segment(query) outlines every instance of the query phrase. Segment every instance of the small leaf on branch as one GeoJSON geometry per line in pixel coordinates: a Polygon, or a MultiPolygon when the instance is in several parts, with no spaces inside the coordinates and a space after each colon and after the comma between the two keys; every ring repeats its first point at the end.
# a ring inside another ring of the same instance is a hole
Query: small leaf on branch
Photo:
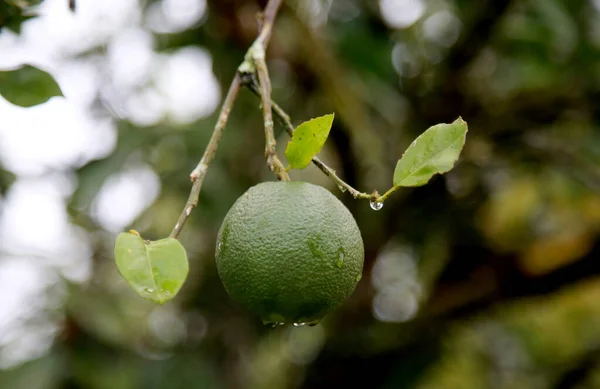
{"type": "Polygon", "coordinates": [[[186,279],[189,268],[187,256],[185,250],[178,240],[171,238],[167,238],[151,242],[144,241],[136,231],[119,234],[116,240],[114,252],[118,270],[131,287],[142,297],[157,303],[163,304],[175,297],[186,279]]]}
{"type": "Polygon", "coordinates": [[[408,148],[400,160],[398,161],[394,172],[393,181],[394,186],[414,187],[421,186],[427,183],[433,175],[445,173],[451,169],[458,158],[465,142],[466,134],[468,130],[467,124],[461,117],[450,124],[439,124],[431,127],[418,137],[408,148]]]}
{"type": "Polygon", "coordinates": [[[291,167],[295,169],[303,169],[307,167],[313,157],[320,151],[328,136],[334,119],[334,113],[315,118],[301,124],[294,130],[293,136],[291,141],[289,141],[285,152],[286,157],[291,167]]]}
{"type": "Polygon", "coordinates": [[[29,107],[43,103],[55,96],[63,96],[61,89],[51,75],[41,70],[31,66],[26,65],[17,69],[8,71],[0,71],[0,93],[5,99],[13,104],[24,107],[29,107]]]}

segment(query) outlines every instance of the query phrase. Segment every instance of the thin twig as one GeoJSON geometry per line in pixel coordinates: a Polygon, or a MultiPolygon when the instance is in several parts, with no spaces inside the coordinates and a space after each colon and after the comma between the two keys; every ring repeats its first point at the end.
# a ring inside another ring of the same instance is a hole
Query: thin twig
{"type": "Polygon", "coordinates": [[[258,56],[254,58],[255,62],[256,70],[258,74],[260,85],[260,93],[262,102],[266,144],[265,149],[265,155],[267,159],[267,164],[270,170],[274,172],[279,180],[288,181],[290,180],[289,176],[277,155],[275,150],[276,142],[274,135],[274,125],[272,117],[271,96],[271,92],[270,81],[267,68],[264,57],[258,56]]]}
{"type": "Polygon", "coordinates": [[[265,49],[268,45],[272,34],[273,25],[279,9],[282,3],[282,0],[269,0],[268,4],[267,4],[263,13],[262,24],[259,36],[256,40],[260,41],[265,49]]]}
{"type": "Polygon", "coordinates": [[[199,163],[189,176],[193,183],[191,191],[184,209],[172,231],[169,237],[177,238],[191,213],[193,208],[197,206],[202,185],[206,172],[216,153],[220,139],[229,117],[232,108],[239,91],[241,84],[241,77],[237,72],[233,79],[220,111],[218,119],[209,142],[199,163]]]}
{"type": "Polygon", "coordinates": [[[268,69],[265,59],[265,52],[271,37],[275,18],[282,1],[280,0],[270,0],[265,8],[262,19],[262,24],[260,33],[249,51],[250,57],[248,60],[252,61],[254,71],[258,77],[260,85],[260,94],[262,102],[264,127],[265,129],[265,155],[269,169],[274,172],[279,180],[289,181],[290,179],[283,165],[276,154],[276,142],[274,134],[271,103],[271,87],[268,69]]]}
{"type": "MultiPolygon", "coordinates": [[[[347,183],[336,174],[335,170],[330,167],[316,156],[312,158],[312,163],[316,166],[334,182],[342,192],[347,192],[352,195],[353,198],[358,199],[378,200],[379,198],[376,192],[369,194],[359,191],[347,183]]],[[[279,120],[290,137],[292,137],[294,132],[294,127],[289,116],[275,101],[271,100],[272,111],[279,120]]],[[[254,82],[250,82],[245,84],[252,92],[259,96],[260,96],[259,86],[254,82]]]]}
{"type": "Polygon", "coordinates": [[[401,188],[400,186],[392,186],[391,188],[382,195],[377,197],[376,201],[383,203],[389,196],[401,188]]]}
{"type": "MultiPolygon", "coordinates": [[[[312,159],[313,164],[317,167],[335,183],[342,192],[348,192],[354,199],[372,199],[374,195],[361,192],[351,186],[338,176],[335,171],[316,156],[315,155],[312,159]]],[[[293,136],[294,129],[289,116],[276,102],[272,102],[273,111],[282,123],[287,133],[291,136],[293,136]]]]}

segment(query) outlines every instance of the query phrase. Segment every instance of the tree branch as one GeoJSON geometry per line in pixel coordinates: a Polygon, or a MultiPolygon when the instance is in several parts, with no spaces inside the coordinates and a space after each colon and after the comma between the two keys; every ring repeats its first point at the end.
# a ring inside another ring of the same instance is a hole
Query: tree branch
{"type": "Polygon", "coordinates": [[[271,38],[273,25],[279,9],[282,3],[282,0],[269,0],[268,4],[267,4],[263,13],[263,21],[261,30],[257,41],[261,42],[265,50],[271,38]]]}
{"type": "Polygon", "coordinates": [[[206,172],[216,153],[223,132],[242,83],[242,77],[249,72],[253,73],[258,72],[261,83],[263,102],[263,111],[266,140],[266,155],[269,168],[276,173],[279,180],[289,180],[289,176],[275,153],[275,139],[273,131],[273,125],[270,102],[270,82],[268,72],[264,58],[266,47],[271,38],[274,20],[283,0],[270,0],[264,9],[262,27],[259,35],[248,51],[245,59],[240,66],[233,79],[220,111],[219,116],[211,137],[202,158],[190,175],[190,179],[193,183],[187,202],[169,237],[177,238],[193,209],[197,206],[202,185],[206,172]]]}
{"type": "MultiPolygon", "coordinates": [[[[264,10],[261,29],[259,35],[246,54],[245,58],[238,68],[224,101],[216,124],[213,133],[202,158],[190,175],[190,179],[193,183],[187,202],[170,235],[173,239],[178,237],[185,223],[198,203],[202,184],[207,170],[215,155],[224,129],[226,125],[232,108],[241,86],[244,85],[261,97],[265,132],[265,155],[269,169],[274,172],[279,180],[290,181],[288,173],[276,154],[276,142],[274,134],[273,113],[279,118],[289,135],[293,136],[294,129],[289,116],[284,110],[271,99],[271,88],[268,68],[265,59],[265,52],[272,34],[274,21],[283,0],[270,0],[264,10]],[[255,80],[258,76],[258,84],[255,80]]],[[[373,201],[382,202],[392,191],[380,196],[376,190],[370,194],[358,191],[339,177],[335,171],[315,156],[311,161],[335,183],[342,192],[348,192],[356,199],[367,199],[373,201]]]]}
{"type": "Polygon", "coordinates": [[[237,72],[229,88],[228,92],[221,108],[218,119],[209,142],[199,163],[189,176],[193,183],[191,191],[184,209],[172,231],[169,237],[177,238],[193,209],[198,203],[202,184],[207,170],[215,155],[224,129],[228,120],[232,108],[239,91],[241,84],[241,77],[237,72]]]}

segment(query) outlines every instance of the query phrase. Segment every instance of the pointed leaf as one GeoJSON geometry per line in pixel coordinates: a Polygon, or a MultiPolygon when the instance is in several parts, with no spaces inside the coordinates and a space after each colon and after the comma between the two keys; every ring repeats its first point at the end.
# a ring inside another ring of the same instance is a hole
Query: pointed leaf
{"type": "Polygon", "coordinates": [[[467,124],[461,117],[450,124],[439,124],[431,127],[418,137],[408,148],[402,157],[397,163],[394,173],[393,182],[394,186],[414,187],[423,185],[427,183],[433,175],[447,172],[453,167],[464,145],[467,131],[467,124]]]}
{"type": "Polygon", "coordinates": [[[288,161],[292,168],[297,169],[303,169],[307,167],[313,157],[320,151],[328,136],[334,119],[334,113],[315,118],[303,123],[296,128],[293,134],[292,140],[288,144],[285,153],[288,161]]]}
{"type": "Polygon", "coordinates": [[[116,240],[114,253],[118,270],[133,289],[144,298],[160,304],[172,299],[176,295],[186,279],[189,268],[187,257],[185,250],[178,240],[171,238],[167,238],[151,242],[145,242],[136,232],[120,233],[116,240]]]}
{"type": "Polygon", "coordinates": [[[61,89],[51,75],[41,70],[31,66],[26,65],[17,69],[9,71],[0,71],[0,94],[8,101],[16,105],[24,107],[29,107],[40,104],[45,102],[54,96],[63,96],[61,89]]]}

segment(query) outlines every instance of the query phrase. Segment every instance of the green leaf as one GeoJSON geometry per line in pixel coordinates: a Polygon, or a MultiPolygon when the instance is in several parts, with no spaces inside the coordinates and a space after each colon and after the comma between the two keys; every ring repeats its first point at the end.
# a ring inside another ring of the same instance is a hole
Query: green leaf
{"type": "Polygon", "coordinates": [[[297,169],[303,169],[307,167],[313,157],[320,151],[328,136],[334,119],[334,113],[315,118],[303,123],[296,128],[293,134],[292,140],[288,144],[285,153],[288,161],[292,168],[297,169]]]}
{"type": "Polygon", "coordinates": [[[17,69],[9,71],[0,71],[0,94],[8,101],[16,105],[24,107],[29,107],[43,103],[55,96],[63,96],[61,89],[51,75],[41,70],[31,66],[26,65],[17,69]]]}
{"type": "Polygon", "coordinates": [[[402,157],[397,163],[394,173],[393,180],[393,186],[413,187],[421,186],[427,183],[433,175],[447,172],[453,167],[464,145],[467,131],[467,124],[461,117],[450,124],[439,124],[431,127],[418,137],[408,148],[402,157]]]}
{"type": "Polygon", "coordinates": [[[189,266],[185,250],[178,240],[171,238],[167,238],[151,242],[144,241],[135,231],[119,234],[116,240],[114,253],[118,270],[133,289],[142,297],[157,303],[162,304],[175,297],[187,277],[189,266]]]}

